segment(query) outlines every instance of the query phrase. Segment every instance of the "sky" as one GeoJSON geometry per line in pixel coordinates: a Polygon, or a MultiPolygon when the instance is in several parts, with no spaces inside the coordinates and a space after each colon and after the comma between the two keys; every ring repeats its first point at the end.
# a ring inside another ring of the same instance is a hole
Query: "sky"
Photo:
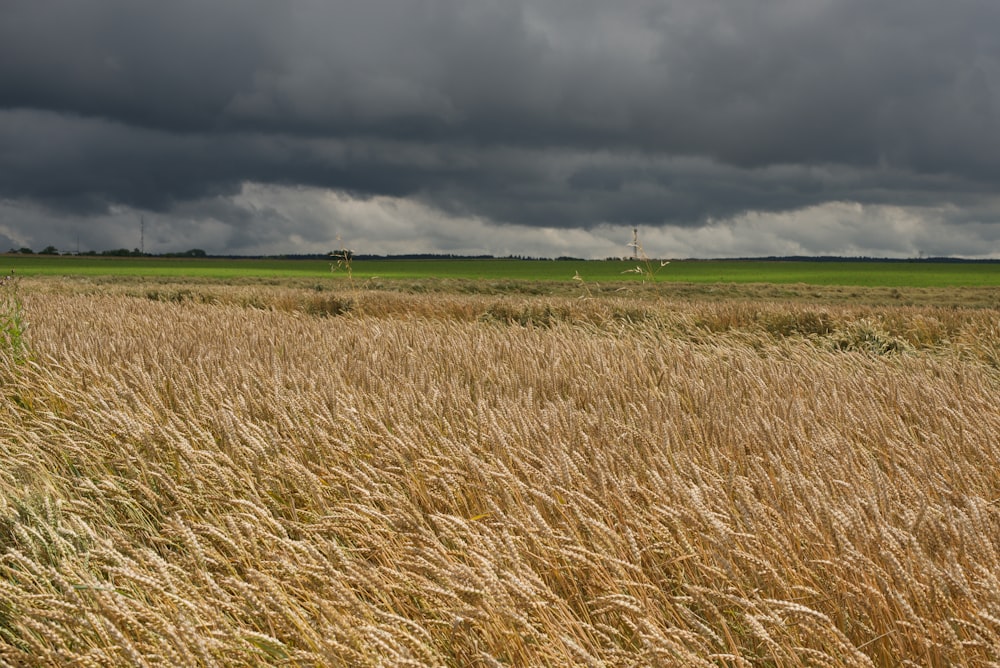
{"type": "Polygon", "coordinates": [[[200,249],[219,254],[323,253],[348,247],[358,253],[456,253],[599,258],[631,255],[632,228],[649,257],[743,257],[780,255],[1000,257],[1000,3],[991,0],[310,0],[0,0],[0,249],[54,246],[63,251],[138,248],[155,253],[200,249]]]}

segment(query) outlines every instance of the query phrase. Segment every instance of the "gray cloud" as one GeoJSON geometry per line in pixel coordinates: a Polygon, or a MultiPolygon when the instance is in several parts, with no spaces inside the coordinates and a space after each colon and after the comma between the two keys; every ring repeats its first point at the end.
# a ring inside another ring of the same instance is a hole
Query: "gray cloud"
{"type": "MultiPolygon", "coordinates": [[[[20,205],[3,209],[66,218],[68,227],[105,228],[93,241],[115,235],[109,220],[122,208],[160,216],[164,229],[208,225],[219,251],[323,238],[327,228],[299,229],[284,195],[299,187],[328,189],[362,201],[386,197],[413,202],[445,219],[479,220],[483,224],[591,230],[608,226],[697,227],[742,219],[755,212],[776,216],[838,202],[921,211],[934,226],[1000,224],[992,194],[1000,169],[1000,7],[985,0],[892,0],[874,4],[860,0],[704,0],[698,3],[656,0],[379,0],[326,2],[318,0],[191,0],[138,4],[125,0],[10,0],[0,10],[0,199],[20,205]],[[270,184],[275,203],[248,209],[237,201],[248,184],[270,184]]],[[[0,220],[8,240],[28,236],[20,219],[0,220]]],[[[863,244],[873,236],[838,226],[863,244]]]]}

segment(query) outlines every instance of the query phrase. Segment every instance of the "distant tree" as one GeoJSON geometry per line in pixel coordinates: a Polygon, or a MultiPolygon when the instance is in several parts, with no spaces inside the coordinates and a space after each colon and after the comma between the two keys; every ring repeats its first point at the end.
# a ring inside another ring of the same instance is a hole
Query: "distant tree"
{"type": "Polygon", "coordinates": [[[25,247],[21,247],[18,251],[19,253],[24,254],[34,254],[33,250],[31,248],[25,247]]]}
{"type": "Polygon", "coordinates": [[[39,254],[52,255],[58,255],[59,253],[58,249],[51,244],[40,251],[39,254]]]}

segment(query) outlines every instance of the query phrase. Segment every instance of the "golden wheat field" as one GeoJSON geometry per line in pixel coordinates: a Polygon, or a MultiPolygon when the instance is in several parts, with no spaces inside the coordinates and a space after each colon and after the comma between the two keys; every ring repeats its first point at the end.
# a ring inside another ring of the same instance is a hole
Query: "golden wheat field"
{"type": "Polygon", "coordinates": [[[1000,310],[935,306],[862,306],[734,299],[678,299],[670,295],[520,296],[256,285],[157,286],[78,284],[36,278],[21,284],[31,353],[27,362],[0,352],[0,666],[1000,666],[1000,310]]]}

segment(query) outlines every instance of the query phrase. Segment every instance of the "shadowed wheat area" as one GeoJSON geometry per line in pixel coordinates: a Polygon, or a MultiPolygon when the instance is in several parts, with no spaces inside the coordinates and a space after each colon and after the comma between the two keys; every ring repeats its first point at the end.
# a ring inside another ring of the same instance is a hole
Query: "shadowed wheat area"
{"type": "Polygon", "coordinates": [[[859,308],[764,304],[356,293],[342,296],[256,287],[250,297],[220,289],[211,300],[184,294],[89,294],[39,289],[24,296],[32,356],[27,362],[0,353],[0,665],[165,666],[500,666],[799,666],[996,665],[1000,660],[1000,343],[997,311],[907,307],[859,308]]]}

